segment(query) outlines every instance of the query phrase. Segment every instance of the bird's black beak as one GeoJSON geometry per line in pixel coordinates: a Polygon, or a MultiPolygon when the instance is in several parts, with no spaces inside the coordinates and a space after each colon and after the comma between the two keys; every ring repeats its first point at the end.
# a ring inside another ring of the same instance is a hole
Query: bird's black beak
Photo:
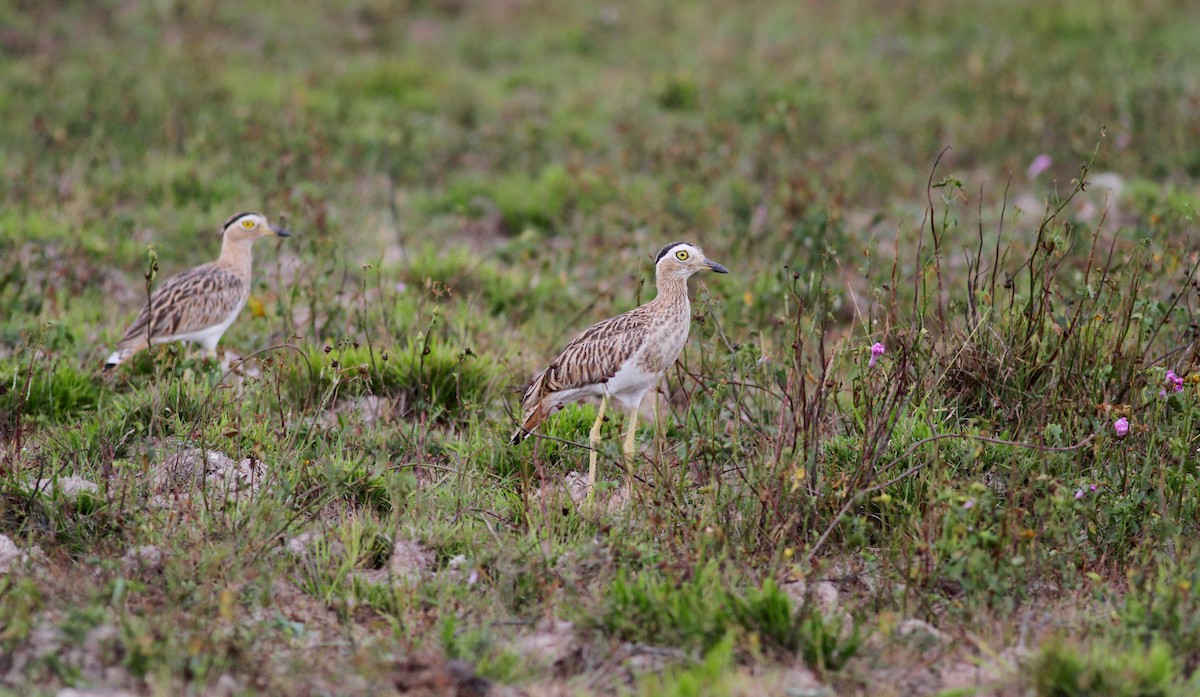
{"type": "Polygon", "coordinates": [[[711,270],[717,273],[725,274],[729,273],[728,269],[722,265],[714,261],[705,259],[705,263],[709,268],[711,270]]]}
{"type": "Polygon", "coordinates": [[[292,233],[288,229],[276,227],[271,225],[271,229],[278,237],[290,237],[292,233]]]}

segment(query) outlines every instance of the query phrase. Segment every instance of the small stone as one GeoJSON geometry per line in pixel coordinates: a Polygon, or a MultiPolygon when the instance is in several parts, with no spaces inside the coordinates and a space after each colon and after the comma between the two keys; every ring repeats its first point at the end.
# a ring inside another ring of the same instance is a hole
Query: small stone
{"type": "Polygon", "coordinates": [[[316,417],[313,422],[329,429],[335,429],[343,422],[370,425],[378,421],[388,419],[393,411],[393,403],[387,398],[375,395],[367,395],[356,399],[343,401],[316,417]]]}
{"type": "Polygon", "coordinates": [[[163,570],[164,553],[157,545],[145,545],[129,549],[123,557],[121,561],[123,571],[128,574],[137,573],[157,573],[163,570]]]}
{"type": "Polygon", "coordinates": [[[432,554],[415,541],[401,539],[395,541],[391,558],[385,568],[363,571],[358,571],[352,574],[371,584],[397,584],[413,586],[428,576],[432,561],[432,554]]]}
{"type": "Polygon", "coordinates": [[[0,573],[6,573],[15,565],[22,561],[24,556],[16,544],[11,539],[4,535],[0,534],[0,573]]]}
{"type": "Polygon", "coordinates": [[[331,558],[339,559],[345,555],[345,546],[336,539],[330,540],[317,530],[307,530],[287,540],[284,545],[284,549],[289,553],[301,559],[310,557],[316,550],[320,550],[321,545],[325,545],[331,558]]]}
{"type": "Polygon", "coordinates": [[[564,483],[572,502],[577,505],[582,503],[586,500],[588,492],[588,483],[587,476],[581,472],[573,471],[564,476],[564,483]]]}
{"type": "MultiPolygon", "coordinates": [[[[812,588],[812,599],[822,614],[829,615],[839,608],[839,591],[833,583],[828,581],[817,581],[812,588]]],[[[794,605],[798,608],[804,605],[808,591],[808,585],[803,579],[782,585],[782,589],[791,599],[794,605]]]]}
{"type": "Polygon", "coordinates": [[[529,659],[548,666],[560,663],[579,650],[579,644],[573,623],[565,620],[542,620],[532,633],[519,638],[516,643],[517,650],[529,659]]]}
{"type": "Polygon", "coordinates": [[[1009,648],[992,657],[981,656],[976,658],[956,662],[941,668],[938,676],[941,683],[941,689],[945,691],[969,691],[974,694],[986,694],[979,689],[1001,684],[1015,675],[1018,669],[1028,657],[1022,652],[1014,648],[1009,648]]]}
{"type": "Polygon", "coordinates": [[[161,493],[178,489],[187,490],[204,482],[212,493],[221,492],[230,495],[245,493],[254,494],[259,487],[263,468],[249,459],[238,462],[218,451],[189,448],[164,457],[156,466],[154,485],[161,493]]]}
{"type": "Polygon", "coordinates": [[[947,639],[945,634],[930,624],[922,620],[914,618],[908,618],[901,621],[896,629],[896,635],[903,637],[908,637],[923,642],[944,643],[947,639]]]}
{"type": "Polygon", "coordinates": [[[82,494],[96,495],[98,491],[98,486],[92,482],[79,477],[69,476],[55,479],[46,478],[38,479],[35,486],[37,491],[47,494],[56,494],[68,500],[75,500],[82,494]]]}
{"type": "Polygon", "coordinates": [[[285,543],[285,549],[289,552],[297,556],[303,556],[315,542],[318,537],[316,531],[308,530],[295,537],[288,539],[285,543]]]}
{"type": "Polygon", "coordinates": [[[829,688],[821,683],[814,673],[805,667],[801,666],[793,666],[781,672],[774,681],[778,688],[782,688],[782,693],[792,697],[834,697],[835,693],[829,688]]]}
{"type": "Polygon", "coordinates": [[[432,562],[430,553],[415,541],[400,539],[395,541],[392,556],[388,563],[388,571],[396,579],[411,585],[416,583],[427,574],[432,562]]]}
{"type": "Polygon", "coordinates": [[[469,559],[464,555],[456,555],[447,562],[447,567],[444,574],[448,578],[464,582],[468,585],[473,585],[478,582],[479,575],[477,570],[473,568],[469,559]]]}

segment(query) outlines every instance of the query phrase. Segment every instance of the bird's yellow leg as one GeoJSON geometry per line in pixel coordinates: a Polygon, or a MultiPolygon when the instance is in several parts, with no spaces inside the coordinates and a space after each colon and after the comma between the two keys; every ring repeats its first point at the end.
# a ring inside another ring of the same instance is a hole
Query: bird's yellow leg
{"type": "Polygon", "coordinates": [[[639,412],[639,409],[635,406],[631,411],[629,417],[628,432],[624,442],[623,451],[625,461],[626,475],[627,482],[632,492],[633,466],[635,450],[635,436],[639,412]]]}
{"type": "Polygon", "coordinates": [[[593,498],[593,494],[596,476],[597,449],[600,442],[601,428],[607,404],[607,395],[603,395],[596,419],[591,429],[589,437],[589,443],[591,447],[589,455],[588,498],[589,502],[593,498]]]}

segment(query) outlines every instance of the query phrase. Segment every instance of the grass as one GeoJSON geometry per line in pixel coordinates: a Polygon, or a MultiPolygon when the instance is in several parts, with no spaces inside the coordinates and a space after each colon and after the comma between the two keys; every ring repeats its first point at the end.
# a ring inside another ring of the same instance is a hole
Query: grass
{"type": "Polygon", "coordinates": [[[0,579],[0,694],[54,694],[63,687],[126,689],[138,694],[368,694],[490,687],[496,694],[1191,694],[1200,668],[1196,330],[1200,14],[1189,2],[891,3],[624,3],[303,2],[253,8],[203,1],[144,5],[21,3],[0,6],[0,433],[0,530],[22,552],[0,579]],[[596,404],[572,405],[520,446],[508,447],[521,387],[578,330],[653,297],[652,253],[677,239],[697,242],[732,274],[694,280],[692,338],[638,430],[637,489],[623,499],[619,414],[605,423],[596,509],[572,501],[596,404]],[[159,347],[104,375],[98,368],[146,295],[147,269],[163,277],[216,256],[220,220],[256,208],[297,234],[257,250],[252,298],[221,344],[248,361],[234,372],[181,346],[159,347]],[[244,472],[165,479],[163,462],[190,448],[226,456],[244,472]],[[93,494],[31,484],[72,477],[95,483],[93,494]],[[1043,153],[1053,164],[1034,178],[1025,167],[1043,153]]]}

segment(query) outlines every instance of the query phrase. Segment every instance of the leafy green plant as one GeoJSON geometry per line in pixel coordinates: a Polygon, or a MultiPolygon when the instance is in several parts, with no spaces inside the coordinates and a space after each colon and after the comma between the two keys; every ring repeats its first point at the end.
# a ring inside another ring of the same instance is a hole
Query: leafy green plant
{"type": "Polygon", "coordinates": [[[624,639],[701,650],[708,650],[723,638],[735,619],[716,564],[707,564],[697,568],[690,579],[677,583],[649,572],[631,576],[622,571],[606,588],[603,612],[596,620],[606,632],[624,639]]]}
{"type": "Polygon", "coordinates": [[[315,387],[320,395],[333,388],[339,393],[355,396],[366,394],[383,395],[395,400],[401,413],[418,407],[437,415],[459,415],[482,404],[492,392],[498,372],[491,361],[468,350],[455,348],[439,340],[412,339],[400,348],[377,347],[370,351],[366,347],[346,346],[308,354],[309,361],[295,364],[288,378],[291,392],[298,395],[309,394],[315,387]],[[314,381],[305,374],[309,365],[316,373],[314,381]]]}
{"type": "Polygon", "coordinates": [[[0,412],[10,412],[19,406],[25,414],[49,423],[67,423],[95,407],[100,397],[100,389],[93,376],[84,373],[70,364],[60,363],[56,365],[37,365],[31,368],[13,363],[1,376],[4,387],[0,394],[0,412]]]}
{"type": "Polygon", "coordinates": [[[1173,697],[1188,694],[1178,679],[1179,668],[1169,648],[1162,644],[1153,644],[1147,648],[1114,646],[1099,643],[1083,649],[1070,647],[1060,642],[1047,645],[1034,662],[1031,679],[1039,697],[1088,697],[1094,695],[1117,697],[1173,697]]]}
{"type": "Polygon", "coordinates": [[[638,686],[638,694],[648,697],[716,697],[733,693],[727,677],[734,664],[735,635],[729,633],[707,651],[701,661],[695,666],[670,669],[661,676],[653,675],[642,681],[638,686]]]}

